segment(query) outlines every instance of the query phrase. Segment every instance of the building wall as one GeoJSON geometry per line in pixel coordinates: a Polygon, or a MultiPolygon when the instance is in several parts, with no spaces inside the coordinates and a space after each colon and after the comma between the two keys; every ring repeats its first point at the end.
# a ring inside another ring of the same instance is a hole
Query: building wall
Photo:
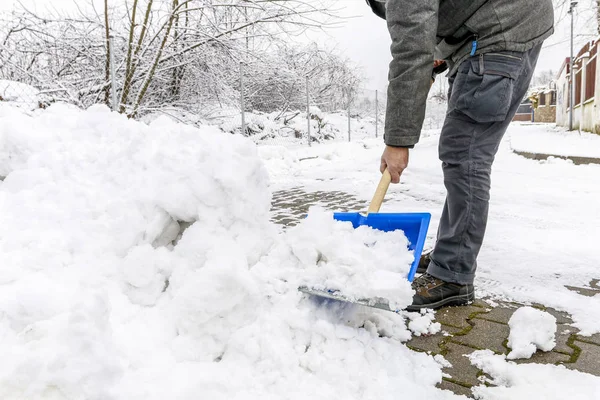
{"type": "Polygon", "coordinates": [[[588,131],[595,131],[595,123],[596,119],[595,116],[595,112],[594,101],[584,104],[580,111],[582,113],[581,124],[581,129],[588,131]]]}
{"type": "Polygon", "coordinates": [[[557,79],[556,84],[557,93],[556,116],[556,124],[560,126],[568,126],[568,98],[569,94],[568,79],[567,68],[563,68],[560,74],[557,79]]]}
{"type": "Polygon", "coordinates": [[[593,128],[592,132],[600,134],[600,56],[596,63],[595,86],[595,93],[593,107],[593,120],[590,124],[593,128]]]}
{"type": "Polygon", "coordinates": [[[512,121],[527,122],[531,122],[531,114],[516,114],[513,119],[512,121]]]}
{"type": "Polygon", "coordinates": [[[522,103],[520,104],[512,121],[529,122],[533,121],[532,120],[532,105],[528,98],[522,103]]]}
{"type": "MultiPolygon", "coordinates": [[[[597,99],[600,86],[597,78],[598,72],[598,64],[596,64],[596,76],[594,97],[577,105],[574,109],[574,129],[578,129],[596,133],[600,133],[599,127],[600,123],[600,115],[595,104],[600,104],[597,99]]],[[[590,62],[590,58],[583,58],[586,64],[590,62]]],[[[584,73],[584,81],[587,83],[588,76],[584,73]]],[[[581,97],[584,98],[585,94],[582,93],[581,97]]]]}
{"type": "Polygon", "coordinates": [[[535,109],[534,118],[534,122],[548,123],[552,123],[556,122],[556,107],[551,105],[544,106],[539,106],[535,109]]]}
{"type": "MultiPolygon", "coordinates": [[[[600,134],[600,63],[598,60],[598,41],[591,42],[582,49],[578,57],[575,61],[579,66],[577,71],[581,70],[580,78],[581,80],[579,97],[583,100],[573,108],[573,128],[598,133],[600,134]],[[594,85],[594,96],[585,101],[585,94],[586,86],[591,84],[594,85]],[[590,68],[595,69],[595,74],[586,66],[590,63],[590,68]],[[591,64],[594,59],[596,59],[595,68],[591,64]],[[593,79],[594,83],[588,82],[589,79],[593,79]]],[[[569,123],[569,74],[567,74],[567,68],[562,68],[560,74],[557,79],[557,96],[556,119],[557,125],[568,127],[569,123]]]]}

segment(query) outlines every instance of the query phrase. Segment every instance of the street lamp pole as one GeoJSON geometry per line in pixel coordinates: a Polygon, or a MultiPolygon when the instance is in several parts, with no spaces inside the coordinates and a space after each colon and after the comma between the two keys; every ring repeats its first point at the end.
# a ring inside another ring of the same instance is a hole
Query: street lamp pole
{"type": "Polygon", "coordinates": [[[569,116],[569,130],[572,131],[573,129],[573,111],[575,104],[574,105],[575,98],[574,94],[575,90],[575,82],[574,59],[573,40],[574,32],[573,18],[574,19],[573,13],[575,6],[579,3],[576,1],[572,1],[568,12],[571,16],[571,24],[570,47],[570,94],[569,101],[570,105],[569,116]]]}

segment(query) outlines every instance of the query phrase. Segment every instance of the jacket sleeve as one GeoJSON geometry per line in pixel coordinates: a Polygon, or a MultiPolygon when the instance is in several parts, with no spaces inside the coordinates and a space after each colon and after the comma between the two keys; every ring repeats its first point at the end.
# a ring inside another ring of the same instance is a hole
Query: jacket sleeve
{"type": "Polygon", "coordinates": [[[424,118],[427,98],[431,83],[438,19],[439,0],[388,0],[386,13],[388,29],[392,40],[391,49],[392,59],[389,70],[389,80],[384,140],[387,145],[394,146],[410,146],[418,143],[424,118]]]}

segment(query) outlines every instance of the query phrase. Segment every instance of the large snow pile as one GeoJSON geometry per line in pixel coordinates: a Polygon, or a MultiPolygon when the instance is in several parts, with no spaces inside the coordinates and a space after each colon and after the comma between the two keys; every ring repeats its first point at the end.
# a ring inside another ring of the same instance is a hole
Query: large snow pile
{"type": "Polygon", "coordinates": [[[532,364],[517,364],[513,362],[507,362],[504,355],[496,355],[490,350],[479,350],[474,352],[469,356],[472,364],[493,378],[489,381],[493,386],[480,385],[472,389],[475,398],[483,400],[526,400],[533,399],[556,400],[572,399],[581,400],[596,400],[600,398],[600,377],[568,369],[564,366],[532,364]]]}
{"type": "MultiPolygon", "coordinates": [[[[402,315],[343,304],[322,304],[299,293],[297,288],[306,275],[322,273],[313,256],[320,251],[338,264],[364,262],[366,255],[365,238],[377,238],[376,248],[387,249],[387,239],[368,231],[358,240],[365,250],[353,261],[319,235],[300,243],[304,227],[288,234],[278,233],[269,223],[270,198],[267,174],[252,143],[238,136],[226,135],[213,128],[194,129],[162,118],[146,126],[97,106],[85,111],[58,104],[29,116],[0,105],[0,175],[7,176],[0,186],[0,398],[5,399],[234,399],[396,399],[398,395],[426,399],[455,398],[433,386],[442,380],[440,366],[431,356],[410,351],[401,343],[411,336],[402,315]]],[[[427,316],[413,318],[413,329],[427,333],[427,316]]],[[[332,231],[345,230],[332,223],[318,222],[332,231]]]]}
{"type": "Polygon", "coordinates": [[[556,323],[556,318],[549,313],[529,307],[522,307],[513,313],[508,323],[510,328],[510,332],[508,340],[508,346],[511,350],[507,357],[508,359],[529,358],[539,349],[546,352],[551,350],[556,346],[555,336],[557,328],[556,323]]]}

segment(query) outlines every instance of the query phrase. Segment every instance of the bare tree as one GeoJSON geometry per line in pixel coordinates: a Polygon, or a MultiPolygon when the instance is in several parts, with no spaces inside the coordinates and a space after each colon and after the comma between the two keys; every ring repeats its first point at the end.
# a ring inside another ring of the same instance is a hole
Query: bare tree
{"type": "Polygon", "coordinates": [[[303,105],[307,75],[311,82],[311,96],[326,108],[336,108],[339,98],[360,81],[348,60],[313,46],[298,46],[293,37],[307,29],[320,29],[330,16],[326,7],[314,1],[292,0],[164,0],[134,0],[109,7],[105,0],[100,14],[81,9],[74,15],[39,15],[24,8],[0,16],[0,38],[4,38],[0,50],[0,77],[22,81],[42,89],[50,100],[70,101],[83,107],[99,102],[108,104],[110,97],[110,57],[108,39],[112,34],[120,112],[136,117],[168,107],[201,113],[205,110],[237,104],[239,76],[238,65],[243,60],[248,67],[248,102],[253,107],[264,110],[297,108],[303,105]]]}

